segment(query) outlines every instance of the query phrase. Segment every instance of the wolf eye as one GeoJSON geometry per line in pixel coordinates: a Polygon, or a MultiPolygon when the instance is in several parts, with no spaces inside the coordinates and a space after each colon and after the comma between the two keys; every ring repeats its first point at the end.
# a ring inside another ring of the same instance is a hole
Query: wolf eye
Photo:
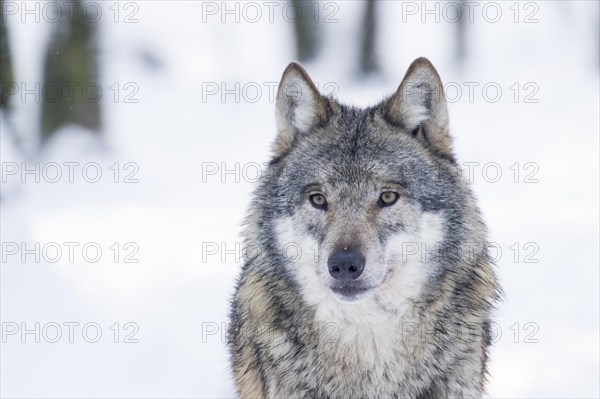
{"type": "Polygon", "coordinates": [[[391,191],[386,191],[381,194],[381,195],[378,201],[379,206],[382,207],[390,206],[396,203],[399,197],[399,194],[395,192],[391,191]]]}
{"type": "Polygon", "coordinates": [[[312,194],[309,198],[309,199],[311,203],[315,208],[322,209],[326,209],[327,205],[326,197],[322,194],[316,193],[317,194],[312,194]]]}
{"type": "Polygon", "coordinates": [[[421,125],[419,125],[411,131],[411,135],[416,138],[419,134],[421,130],[421,125]]]}

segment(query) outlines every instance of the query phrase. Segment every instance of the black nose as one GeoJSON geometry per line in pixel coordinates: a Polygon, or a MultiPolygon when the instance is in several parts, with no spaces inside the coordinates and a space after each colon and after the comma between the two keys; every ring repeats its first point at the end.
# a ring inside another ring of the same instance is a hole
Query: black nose
{"type": "Polygon", "coordinates": [[[342,282],[346,282],[358,279],[364,270],[365,260],[364,256],[358,250],[340,250],[331,255],[328,261],[328,270],[332,277],[342,282]]]}

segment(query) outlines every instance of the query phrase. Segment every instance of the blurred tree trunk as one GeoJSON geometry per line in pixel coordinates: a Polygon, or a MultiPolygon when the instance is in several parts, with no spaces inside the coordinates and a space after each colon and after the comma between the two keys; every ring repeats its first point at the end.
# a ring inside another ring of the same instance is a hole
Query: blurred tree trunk
{"type": "Polygon", "coordinates": [[[10,105],[8,97],[10,93],[11,87],[14,83],[14,79],[11,58],[11,54],[8,39],[8,34],[6,25],[4,12],[4,1],[0,0],[0,21],[3,21],[0,25],[0,107],[3,108],[8,109],[10,105]]]}
{"type": "Polygon", "coordinates": [[[367,0],[361,34],[360,63],[360,72],[365,75],[371,73],[379,71],[378,63],[376,59],[375,49],[376,41],[376,0],[367,0]]]}
{"type": "Polygon", "coordinates": [[[96,24],[90,20],[94,17],[90,12],[82,13],[82,2],[78,0],[72,3],[73,12],[63,8],[61,19],[56,22],[54,31],[48,47],[45,62],[42,89],[42,110],[41,127],[42,141],[46,140],[61,126],[71,123],[80,125],[97,132],[101,126],[100,103],[102,92],[98,79],[98,71],[97,52],[95,46],[95,40],[96,24]]]}
{"type": "Polygon", "coordinates": [[[317,4],[311,0],[292,0],[294,7],[299,13],[294,24],[298,61],[307,61],[312,59],[316,56],[319,49],[318,30],[319,26],[318,23],[321,13],[315,15],[317,4]]]}
{"type": "Polygon", "coordinates": [[[468,17],[465,13],[465,5],[464,7],[465,0],[459,0],[460,8],[460,17],[456,24],[456,36],[455,59],[458,65],[462,65],[465,61],[467,55],[466,42],[466,32],[468,21],[468,17]]]}

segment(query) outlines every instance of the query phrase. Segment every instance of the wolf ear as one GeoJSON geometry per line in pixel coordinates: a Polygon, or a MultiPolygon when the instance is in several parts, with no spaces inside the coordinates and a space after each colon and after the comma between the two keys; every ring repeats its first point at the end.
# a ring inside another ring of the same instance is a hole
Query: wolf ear
{"type": "Polygon", "coordinates": [[[403,128],[425,145],[431,147],[441,155],[453,159],[451,144],[451,138],[449,134],[449,120],[442,82],[436,70],[429,60],[421,57],[416,59],[409,67],[402,82],[397,91],[388,101],[385,111],[385,116],[388,121],[403,128]]]}
{"type": "Polygon", "coordinates": [[[296,135],[306,133],[314,126],[327,121],[327,105],[323,98],[303,67],[293,62],[286,67],[280,82],[276,99],[276,120],[278,133],[274,146],[275,153],[280,155],[290,147],[296,135]]]}

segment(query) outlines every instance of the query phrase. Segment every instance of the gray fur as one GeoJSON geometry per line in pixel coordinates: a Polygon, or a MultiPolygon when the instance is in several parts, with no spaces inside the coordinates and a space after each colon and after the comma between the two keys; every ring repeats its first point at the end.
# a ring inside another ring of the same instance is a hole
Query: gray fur
{"type": "Polygon", "coordinates": [[[346,106],[319,94],[303,68],[293,63],[284,72],[276,104],[278,133],[270,169],[255,193],[244,232],[245,246],[250,249],[233,298],[228,338],[234,379],[239,397],[402,398],[480,397],[484,391],[490,334],[490,313],[500,291],[487,250],[486,230],[467,182],[461,178],[451,147],[446,107],[437,73],[428,60],[421,58],[412,63],[396,95],[366,110],[346,106]],[[359,248],[367,256],[364,272],[355,284],[368,291],[356,297],[341,297],[330,290],[338,283],[327,274],[327,258],[337,249],[348,246],[359,248]],[[397,204],[383,208],[377,205],[380,191],[391,188],[400,194],[397,204]],[[329,206],[326,210],[315,209],[307,199],[312,189],[325,194],[329,206]],[[409,259],[406,245],[423,244],[434,254],[420,253],[409,259]],[[300,88],[302,98],[287,95],[283,90],[291,82],[300,88]]]}

